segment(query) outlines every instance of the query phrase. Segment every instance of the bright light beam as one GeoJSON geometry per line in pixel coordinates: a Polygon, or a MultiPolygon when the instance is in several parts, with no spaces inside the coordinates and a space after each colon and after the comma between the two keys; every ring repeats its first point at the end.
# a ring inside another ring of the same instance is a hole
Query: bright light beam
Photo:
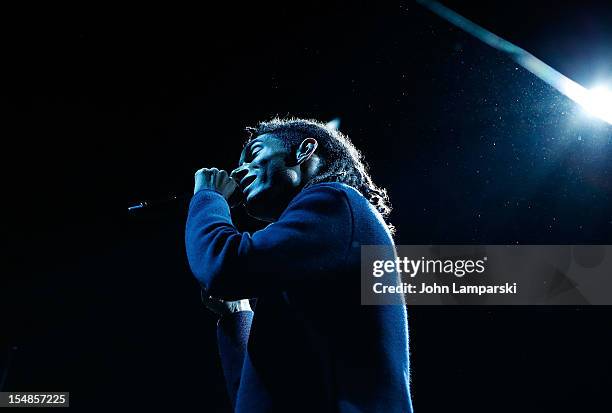
{"type": "Polygon", "coordinates": [[[535,75],[584,108],[586,112],[612,125],[612,91],[602,86],[596,87],[590,90],[567,77],[523,49],[498,36],[460,15],[436,1],[426,0],[415,0],[420,4],[444,19],[494,48],[507,54],[517,63],[535,75]]]}

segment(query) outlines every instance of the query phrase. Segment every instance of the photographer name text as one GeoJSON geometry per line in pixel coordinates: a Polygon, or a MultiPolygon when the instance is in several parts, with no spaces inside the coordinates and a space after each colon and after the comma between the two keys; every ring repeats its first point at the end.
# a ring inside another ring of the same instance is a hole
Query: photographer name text
{"type": "Polygon", "coordinates": [[[423,282],[420,286],[409,283],[403,283],[399,285],[385,285],[382,283],[373,283],[373,292],[377,294],[467,294],[474,294],[478,295],[491,294],[517,294],[517,283],[507,283],[499,285],[457,285],[455,282],[450,285],[441,285],[434,282],[430,285],[423,282]]]}

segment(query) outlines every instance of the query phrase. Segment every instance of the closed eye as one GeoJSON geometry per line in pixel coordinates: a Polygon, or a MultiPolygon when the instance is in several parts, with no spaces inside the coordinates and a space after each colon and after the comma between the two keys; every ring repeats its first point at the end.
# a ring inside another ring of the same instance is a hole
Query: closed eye
{"type": "Polygon", "coordinates": [[[261,150],[262,149],[261,146],[253,146],[255,147],[251,148],[251,158],[254,158],[261,150]]]}

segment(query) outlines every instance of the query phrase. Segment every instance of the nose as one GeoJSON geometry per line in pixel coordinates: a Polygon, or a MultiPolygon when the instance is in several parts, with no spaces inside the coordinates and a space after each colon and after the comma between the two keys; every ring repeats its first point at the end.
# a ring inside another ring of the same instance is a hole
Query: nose
{"type": "Polygon", "coordinates": [[[248,172],[248,168],[244,165],[242,165],[235,169],[231,172],[230,177],[234,179],[236,182],[240,183],[241,180],[246,176],[248,172]]]}

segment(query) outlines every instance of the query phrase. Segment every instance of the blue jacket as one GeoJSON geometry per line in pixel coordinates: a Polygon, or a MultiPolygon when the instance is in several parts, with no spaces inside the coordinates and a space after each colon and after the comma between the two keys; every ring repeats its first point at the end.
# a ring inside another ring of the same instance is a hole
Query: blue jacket
{"type": "Polygon", "coordinates": [[[277,221],[252,234],[239,232],[233,225],[228,205],[222,195],[212,190],[200,190],[191,200],[186,229],[186,248],[191,270],[210,295],[223,299],[258,298],[255,312],[242,312],[221,318],[218,326],[219,348],[229,393],[236,412],[410,412],[408,338],[406,311],[405,306],[365,306],[360,304],[360,245],[393,245],[392,238],[380,215],[358,191],[342,183],[321,183],[305,188],[291,202],[277,221]]]}

